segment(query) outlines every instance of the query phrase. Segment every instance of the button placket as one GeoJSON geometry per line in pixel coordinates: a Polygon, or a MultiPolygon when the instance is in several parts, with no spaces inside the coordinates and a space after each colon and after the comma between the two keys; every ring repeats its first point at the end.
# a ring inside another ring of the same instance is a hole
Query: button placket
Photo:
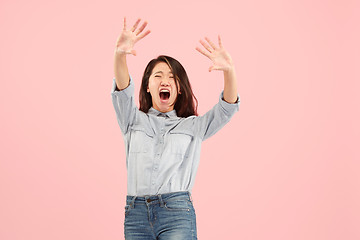
{"type": "Polygon", "coordinates": [[[163,118],[160,122],[160,134],[156,138],[157,142],[155,148],[155,155],[153,163],[151,178],[151,188],[155,188],[156,182],[156,176],[158,175],[159,165],[160,156],[163,148],[164,138],[164,128],[165,122],[163,118]]]}

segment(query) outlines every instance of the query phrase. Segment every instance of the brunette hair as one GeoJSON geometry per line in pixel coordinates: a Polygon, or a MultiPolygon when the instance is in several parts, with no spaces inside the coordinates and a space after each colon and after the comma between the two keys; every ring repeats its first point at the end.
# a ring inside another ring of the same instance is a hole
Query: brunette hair
{"type": "Polygon", "coordinates": [[[148,82],[149,84],[149,78],[156,64],[160,62],[164,62],[168,65],[171,70],[175,80],[175,84],[176,88],[180,85],[181,94],[178,94],[175,103],[174,108],[176,111],[178,117],[187,117],[193,115],[198,116],[197,110],[198,102],[193,92],[186,72],[182,65],[175,59],[171,57],[163,55],[161,55],[156,58],[150,61],[145,69],[143,76],[139,94],[140,110],[146,113],[152,106],[152,98],[149,92],[147,92],[148,82]]]}

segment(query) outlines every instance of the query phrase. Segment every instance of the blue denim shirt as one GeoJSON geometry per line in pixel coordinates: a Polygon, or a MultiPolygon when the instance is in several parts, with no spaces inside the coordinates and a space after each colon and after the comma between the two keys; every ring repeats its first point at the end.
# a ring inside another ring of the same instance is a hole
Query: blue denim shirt
{"type": "Polygon", "coordinates": [[[218,103],[210,110],[202,116],[178,117],[175,110],[166,113],[162,113],[151,107],[147,113],[140,111],[136,105],[134,99],[134,83],[130,75],[130,82],[128,87],[120,91],[117,90],[114,77],[111,93],[113,104],[124,141],[126,153],[127,181],[127,195],[136,196],[154,195],[179,191],[187,191],[191,192],[194,184],[197,170],[199,165],[201,145],[202,141],[212,136],[224,126],[239,109],[240,99],[239,95],[236,103],[230,104],[223,100],[223,91],[221,92],[218,103]]]}

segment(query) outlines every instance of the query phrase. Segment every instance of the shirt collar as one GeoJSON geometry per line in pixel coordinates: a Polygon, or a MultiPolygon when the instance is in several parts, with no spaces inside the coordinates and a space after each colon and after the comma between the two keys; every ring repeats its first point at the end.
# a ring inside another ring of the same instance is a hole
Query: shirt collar
{"type": "Polygon", "coordinates": [[[152,107],[151,107],[148,112],[149,114],[153,114],[157,116],[162,116],[168,118],[172,118],[177,117],[176,110],[174,109],[171,111],[164,113],[161,112],[152,107]]]}

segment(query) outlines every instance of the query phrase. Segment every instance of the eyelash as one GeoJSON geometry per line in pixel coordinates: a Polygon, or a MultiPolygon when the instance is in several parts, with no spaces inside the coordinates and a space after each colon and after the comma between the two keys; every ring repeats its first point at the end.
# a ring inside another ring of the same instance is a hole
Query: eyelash
{"type": "MultiPolygon", "coordinates": [[[[154,76],[156,77],[160,77],[162,76],[156,75],[154,76]]],[[[170,78],[175,78],[172,76],[170,76],[170,78]]]]}

